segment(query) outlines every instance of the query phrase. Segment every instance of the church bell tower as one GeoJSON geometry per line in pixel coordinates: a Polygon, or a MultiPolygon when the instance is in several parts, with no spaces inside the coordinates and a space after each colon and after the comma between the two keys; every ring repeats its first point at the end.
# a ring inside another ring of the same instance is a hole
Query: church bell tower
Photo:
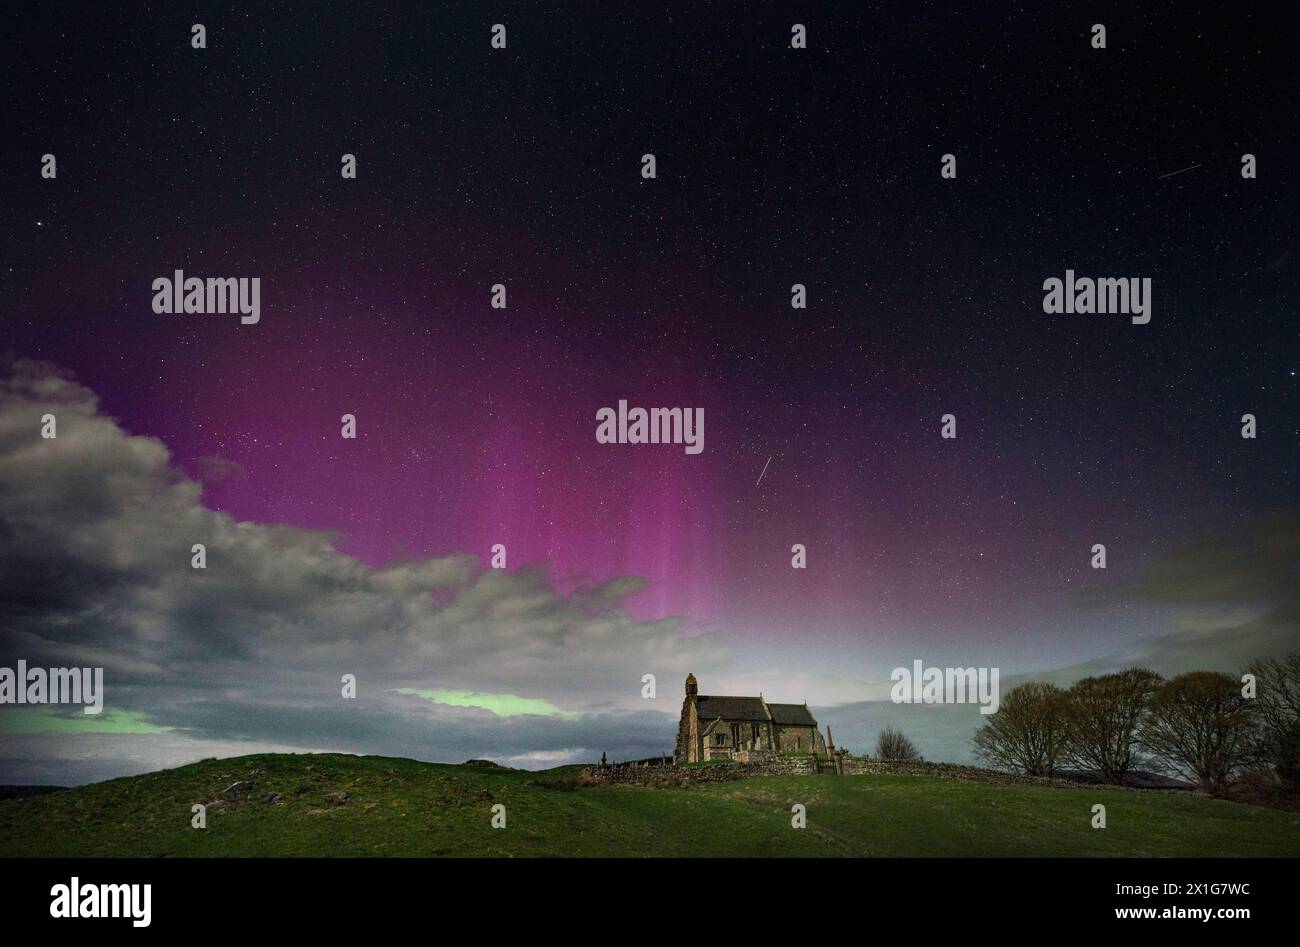
{"type": "Polygon", "coordinates": [[[698,724],[695,705],[698,695],[698,683],[693,673],[688,673],[685,683],[685,694],[673,756],[674,765],[697,761],[699,754],[698,724]]]}

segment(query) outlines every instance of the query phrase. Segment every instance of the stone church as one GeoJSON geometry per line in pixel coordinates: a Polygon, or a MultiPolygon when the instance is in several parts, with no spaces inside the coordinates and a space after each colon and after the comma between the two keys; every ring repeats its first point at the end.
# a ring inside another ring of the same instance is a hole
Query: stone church
{"type": "Polygon", "coordinates": [[[718,759],[756,761],[772,758],[782,753],[826,753],[826,746],[817,724],[807,705],[767,703],[762,696],[752,697],[699,695],[696,678],[690,673],[686,679],[684,700],[674,754],[674,765],[718,759]]]}

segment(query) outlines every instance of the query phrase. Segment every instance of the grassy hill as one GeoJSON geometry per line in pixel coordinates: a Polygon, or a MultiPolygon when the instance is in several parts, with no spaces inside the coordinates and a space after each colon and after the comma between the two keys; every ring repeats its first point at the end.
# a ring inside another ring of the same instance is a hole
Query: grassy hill
{"type": "Polygon", "coordinates": [[[985,785],[905,775],[768,777],[671,789],[576,786],[577,766],[536,773],[503,769],[490,764],[438,765],[403,759],[325,755],[260,755],[214,761],[27,798],[0,800],[0,854],[19,856],[828,856],[1300,856],[1300,815],[1182,794],[1141,793],[1116,789],[985,785]],[[1091,806],[1099,801],[1107,807],[1108,829],[1090,828],[1091,806]],[[207,829],[191,829],[191,805],[208,803],[207,829]],[[807,829],[792,829],[790,808],[796,802],[807,806],[807,829]],[[491,806],[507,806],[507,828],[490,828],[491,806]]]}

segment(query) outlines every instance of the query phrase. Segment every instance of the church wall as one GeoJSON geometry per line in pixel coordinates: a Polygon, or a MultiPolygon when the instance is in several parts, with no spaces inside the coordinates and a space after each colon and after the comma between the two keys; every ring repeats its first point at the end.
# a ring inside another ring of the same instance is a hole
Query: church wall
{"type": "Polygon", "coordinates": [[[726,721],[720,721],[707,733],[703,733],[703,759],[707,760],[720,758],[727,759],[731,758],[735,747],[732,740],[731,728],[726,721]]]}
{"type": "Polygon", "coordinates": [[[776,726],[776,749],[780,752],[825,752],[825,744],[816,728],[797,726],[776,726]]]}
{"type": "Polygon", "coordinates": [[[716,758],[722,755],[733,754],[737,751],[769,751],[775,748],[772,723],[765,721],[732,721],[724,720],[700,722],[699,731],[702,737],[703,759],[716,758]],[[719,743],[717,736],[723,737],[719,743]]]}
{"type": "Polygon", "coordinates": [[[693,700],[688,696],[684,702],[676,741],[674,749],[674,762],[678,765],[688,762],[695,762],[701,760],[700,745],[699,724],[693,700]]]}

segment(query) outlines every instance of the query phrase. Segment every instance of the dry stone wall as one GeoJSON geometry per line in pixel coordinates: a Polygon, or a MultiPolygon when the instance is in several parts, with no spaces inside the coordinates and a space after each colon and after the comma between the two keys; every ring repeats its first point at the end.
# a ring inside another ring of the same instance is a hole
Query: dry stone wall
{"type": "Polygon", "coordinates": [[[622,766],[590,767],[583,772],[581,781],[588,784],[605,785],[679,786],[692,783],[715,782],[762,776],[787,775],[810,775],[816,773],[816,762],[810,757],[783,758],[757,763],[743,763],[739,762],[697,766],[622,766]]]}
{"type": "MultiPolygon", "coordinates": [[[[629,785],[666,787],[768,776],[834,773],[836,768],[826,760],[819,762],[809,756],[799,757],[778,757],[760,762],[738,762],[698,766],[631,765],[627,764],[588,768],[581,776],[581,782],[590,785],[629,785]]],[[[990,784],[1006,784],[1077,787],[1078,783],[1063,779],[1052,779],[1004,773],[978,767],[946,763],[900,763],[839,753],[839,771],[844,775],[903,774],[990,784]]]]}

